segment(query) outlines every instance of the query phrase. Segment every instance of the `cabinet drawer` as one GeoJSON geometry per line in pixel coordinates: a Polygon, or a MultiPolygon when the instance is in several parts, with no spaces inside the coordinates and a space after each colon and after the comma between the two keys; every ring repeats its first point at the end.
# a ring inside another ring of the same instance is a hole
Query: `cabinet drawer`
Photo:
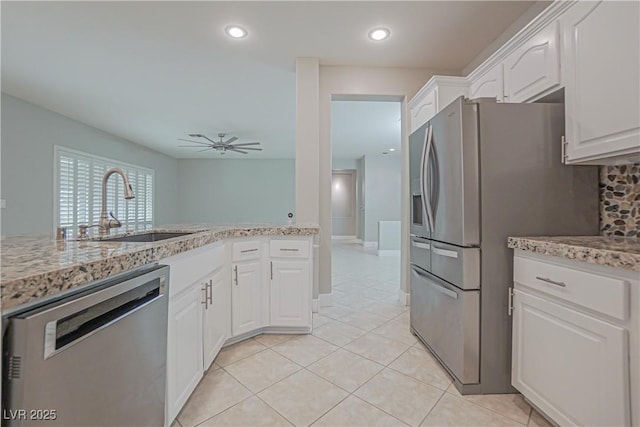
{"type": "Polygon", "coordinates": [[[309,258],[309,242],[300,240],[270,240],[270,257],[305,258],[309,258]]]}
{"type": "Polygon", "coordinates": [[[522,257],[516,256],[514,260],[514,282],[584,307],[621,320],[628,319],[628,284],[625,280],[598,275],[585,271],[575,269],[522,257]]]}
{"type": "Polygon", "coordinates": [[[226,261],[225,250],[224,244],[219,243],[216,243],[160,260],[160,263],[170,265],[170,273],[169,292],[170,296],[176,295],[193,284],[193,283],[215,270],[225,265],[226,261]]]}
{"type": "Polygon", "coordinates": [[[261,257],[261,246],[259,240],[254,240],[250,241],[245,241],[237,242],[233,243],[232,252],[232,261],[239,261],[246,260],[257,259],[261,257]]]}

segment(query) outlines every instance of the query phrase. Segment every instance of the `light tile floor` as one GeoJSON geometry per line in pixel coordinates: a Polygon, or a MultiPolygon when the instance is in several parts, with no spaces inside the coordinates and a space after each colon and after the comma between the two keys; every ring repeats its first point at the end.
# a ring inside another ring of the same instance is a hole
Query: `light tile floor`
{"type": "Polygon", "coordinates": [[[409,331],[409,310],[398,302],[400,263],[398,257],[377,257],[374,251],[350,243],[336,243],[333,248],[333,306],[321,308],[313,317],[314,329],[312,335],[262,335],[223,349],[174,423],[174,427],[209,426],[418,426],[548,426],[545,420],[531,408],[520,395],[463,396],[458,393],[447,375],[426,349],[409,331]]]}

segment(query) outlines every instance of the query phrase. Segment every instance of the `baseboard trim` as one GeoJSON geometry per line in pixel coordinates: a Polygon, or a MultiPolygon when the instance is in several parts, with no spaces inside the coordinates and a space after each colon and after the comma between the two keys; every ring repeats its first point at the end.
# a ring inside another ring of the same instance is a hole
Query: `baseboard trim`
{"type": "Polygon", "coordinates": [[[400,303],[406,306],[409,306],[410,304],[410,294],[405,292],[401,289],[399,289],[399,299],[400,303]]]}
{"type": "Polygon", "coordinates": [[[332,235],[332,240],[349,240],[356,241],[357,239],[355,235],[332,235]]]}
{"type": "Polygon", "coordinates": [[[360,244],[365,247],[372,247],[377,248],[378,244],[377,242],[373,241],[362,241],[360,244]]]}
{"type": "Polygon", "coordinates": [[[328,307],[333,305],[332,302],[332,291],[331,293],[327,293],[321,294],[318,295],[318,303],[319,307],[328,307]]]}
{"type": "Polygon", "coordinates": [[[401,252],[400,250],[378,250],[377,253],[378,256],[400,256],[401,252]]]}
{"type": "Polygon", "coordinates": [[[312,299],[312,312],[314,313],[318,313],[319,311],[319,300],[317,299],[312,299]]]}
{"type": "Polygon", "coordinates": [[[227,339],[223,345],[223,348],[228,346],[253,337],[263,334],[307,334],[311,333],[312,329],[311,327],[285,327],[267,326],[269,327],[264,327],[227,339]]]}

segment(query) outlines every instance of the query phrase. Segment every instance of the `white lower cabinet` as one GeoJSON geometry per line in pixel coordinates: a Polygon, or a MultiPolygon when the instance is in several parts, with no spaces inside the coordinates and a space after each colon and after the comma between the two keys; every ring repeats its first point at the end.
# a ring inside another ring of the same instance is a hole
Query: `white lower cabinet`
{"type": "Polygon", "coordinates": [[[514,271],[512,350],[512,383],[528,400],[557,424],[563,426],[617,426],[640,425],[640,314],[640,275],[629,270],[615,269],[562,258],[516,251],[514,271]]]}
{"type": "Polygon", "coordinates": [[[167,356],[167,383],[166,408],[168,424],[173,421],[199,382],[203,374],[202,306],[202,292],[200,286],[192,286],[170,300],[169,305],[168,338],[167,345],[168,352],[167,356]]]}
{"type": "Polygon", "coordinates": [[[203,315],[203,366],[205,370],[208,369],[222,347],[224,343],[231,335],[231,288],[229,279],[228,268],[224,266],[217,269],[208,279],[204,281],[204,285],[206,294],[203,315]]]}
{"type": "Polygon", "coordinates": [[[262,286],[261,273],[261,261],[256,261],[233,264],[233,274],[232,293],[231,297],[232,303],[232,335],[237,336],[252,331],[261,327],[262,286]]]}
{"type": "Polygon", "coordinates": [[[311,332],[311,237],[280,239],[264,238],[240,239],[228,245],[219,242],[165,259],[161,262],[170,266],[167,359],[166,425],[170,425],[176,417],[223,346],[263,332],[290,333],[311,332]],[[270,282],[267,269],[273,266],[270,282]]]}
{"type": "Polygon", "coordinates": [[[512,384],[534,404],[560,425],[622,426],[629,425],[629,376],[627,332],[622,328],[544,299],[516,289],[514,299],[512,384]]]}
{"type": "Polygon", "coordinates": [[[310,304],[310,266],[308,261],[275,260],[271,262],[271,311],[270,322],[272,326],[304,327],[310,324],[311,309],[310,304]]]}

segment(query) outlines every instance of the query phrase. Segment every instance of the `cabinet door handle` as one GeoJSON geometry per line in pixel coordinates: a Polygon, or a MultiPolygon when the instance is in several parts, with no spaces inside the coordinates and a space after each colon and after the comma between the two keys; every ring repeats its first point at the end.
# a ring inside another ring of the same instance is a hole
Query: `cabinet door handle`
{"type": "Polygon", "coordinates": [[[208,285],[209,292],[208,301],[209,305],[213,305],[213,292],[212,283],[212,279],[210,279],[208,285]]]}
{"type": "Polygon", "coordinates": [[[270,265],[270,277],[272,281],[273,279],[273,263],[271,260],[270,265]]]}
{"type": "Polygon", "coordinates": [[[238,283],[238,269],[237,264],[234,268],[235,277],[234,281],[235,279],[235,284],[237,287],[238,283]]]}
{"type": "Polygon", "coordinates": [[[207,294],[208,285],[205,283],[202,288],[201,290],[204,291],[204,298],[202,302],[200,303],[205,305],[205,309],[208,309],[208,292],[207,294]]]}
{"type": "Polygon", "coordinates": [[[549,278],[547,278],[536,276],[536,279],[542,281],[546,283],[552,284],[561,287],[566,287],[566,285],[564,282],[560,282],[552,280],[549,278]]]}

